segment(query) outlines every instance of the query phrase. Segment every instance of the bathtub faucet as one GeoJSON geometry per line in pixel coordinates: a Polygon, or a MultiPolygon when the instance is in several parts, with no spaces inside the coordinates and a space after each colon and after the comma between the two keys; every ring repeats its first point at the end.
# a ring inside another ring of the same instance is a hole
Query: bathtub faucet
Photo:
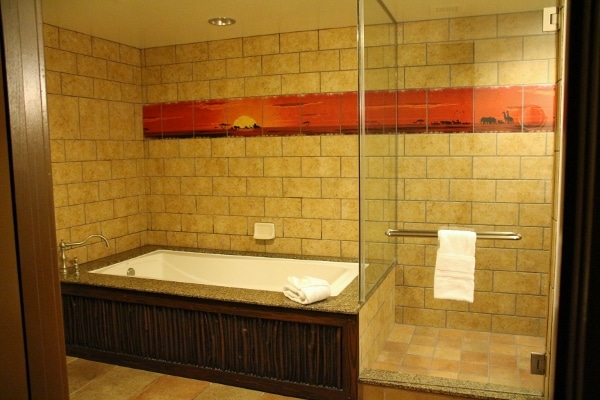
{"type": "Polygon", "coordinates": [[[65,252],[68,248],[73,248],[83,246],[88,240],[92,238],[97,237],[101,239],[105,242],[107,248],[109,247],[109,243],[107,239],[103,235],[99,234],[94,234],[87,237],[87,238],[80,242],[66,243],[62,238],[59,245],[60,252],[61,270],[66,273],[67,267],[67,260],[65,252]]]}

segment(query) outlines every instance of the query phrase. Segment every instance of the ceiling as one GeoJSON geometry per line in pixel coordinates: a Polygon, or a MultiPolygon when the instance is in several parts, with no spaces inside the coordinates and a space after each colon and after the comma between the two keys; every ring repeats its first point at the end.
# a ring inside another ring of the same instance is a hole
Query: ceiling
{"type": "MultiPolygon", "coordinates": [[[[150,0],[42,0],[43,21],[53,25],[139,48],[144,48],[178,44],[308,30],[355,26],[357,22],[357,0],[150,0]],[[211,26],[206,20],[216,17],[232,17],[238,22],[230,26],[211,26]]],[[[554,4],[556,0],[382,0],[397,22],[538,10],[554,4]]],[[[389,23],[389,18],[376,0],[365,0],[365,23],[389,23]]]]}

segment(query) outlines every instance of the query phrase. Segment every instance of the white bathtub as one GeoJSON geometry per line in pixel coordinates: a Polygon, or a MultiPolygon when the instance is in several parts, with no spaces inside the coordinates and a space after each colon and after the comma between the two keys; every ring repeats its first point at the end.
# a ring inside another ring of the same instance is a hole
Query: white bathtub
{"type": "Polygon", "coordinates": [[[327,280],[331,287],[331,296],[336,296],[358,275],[358,263],[275,258],[216,254],[163,250],[158,250],[110,266],[91,271],[93,273],[127,276],[129,270],[129,275],[139,278],[146,278],[180,282],[281,292],[289,276],[308,276],[327,280]]]}

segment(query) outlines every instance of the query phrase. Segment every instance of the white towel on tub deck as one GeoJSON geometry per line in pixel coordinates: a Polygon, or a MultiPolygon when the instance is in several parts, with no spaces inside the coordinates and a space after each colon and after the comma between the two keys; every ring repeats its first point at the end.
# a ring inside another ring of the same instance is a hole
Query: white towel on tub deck
{"type": "Polygon", "coordinates": [[[317,278],[304,276],[304,277],[289,276],[288,279],[289,284],[283,286],[283,292],[286,297],[301,304],[309,304],[326,299],[330,296],[331,291],[329,283],[325,280],[317,278]]]}
{"type": "Polygon", "coordinates": [[[447,230],[438,230],[439,247],[437,251],[436,264],[434,276],[434,298],[439,299],[446,299],[473,302],[474,290],[475,252],[476,237],[476,233],[471,231],[447,230]]]}

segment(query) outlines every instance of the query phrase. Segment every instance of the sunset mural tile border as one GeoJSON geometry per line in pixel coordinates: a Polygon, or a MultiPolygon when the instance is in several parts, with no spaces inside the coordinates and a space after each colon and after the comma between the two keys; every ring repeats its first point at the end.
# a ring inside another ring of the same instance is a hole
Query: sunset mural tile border
{"type": "MultiPolygon", "coordinates": [[[[520,85],[513,86],[444,88],[440,89],[411,89],[392,91],[370,91],[365,94],[365,125],[367,134],[380,134],[394,132],[397,127],[399,133],[460,133],[552,131],[555,124],[555,85],[520,85]]],[[[144,136],[150,138],[245,136],[274,136],[340,134],[358,134],[358,94],[354,92],[339,93],[291,95],[148,104],[143,106],[144,136]]]]}

